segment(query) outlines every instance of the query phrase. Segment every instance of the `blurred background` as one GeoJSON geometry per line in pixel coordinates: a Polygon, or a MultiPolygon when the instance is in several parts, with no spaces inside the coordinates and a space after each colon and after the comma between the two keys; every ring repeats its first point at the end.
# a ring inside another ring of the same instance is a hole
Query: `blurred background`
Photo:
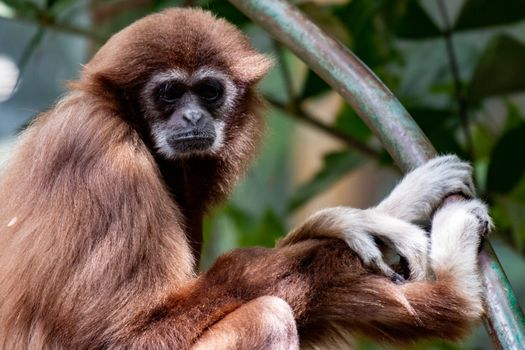
{"type": "MultiPolygon", "coordinates": [[[[377,203],[395,184],[401,174],[378,141],[347,104],[305,65],[225,0],[2,0],[0,4],[0,165],[9,155],[17,135],[37,113],[51,106],[64,92],[65,82],[76,78],[81,67],[110,35],[138,18],[167,7],[180,6],[201,6],[236,24],[250,37],[254,46],[275,57],[276,65],[260,87],[268,102],[268,130],[260,155],[229,203],[216,209],[205,223],[205,244],[202,268],[206,269],[218,255],[234,247],[259,245],[272,246],[277,238],[316,210],[327,206],[346,205],[363,208],[377,203]]],[[[401,101],[424,131],[440,153],[455,153],[474,163],[476,182],[481,196],[489,202],[498,230],[491,239],[522,304],[525,304],[525,85],[525,5],[522,0],[308,0],[294,2],[313,20],[327,32],[350,48],[379,76],[401,101]]],[[[480,326],[468,340],[456,345],[435,342],[417,345],[413,349],[491,349],[490,340],[480,326]]],[[[358,349],[375,349],[379,347],[364,339],[359,339],[358,349]]]]}

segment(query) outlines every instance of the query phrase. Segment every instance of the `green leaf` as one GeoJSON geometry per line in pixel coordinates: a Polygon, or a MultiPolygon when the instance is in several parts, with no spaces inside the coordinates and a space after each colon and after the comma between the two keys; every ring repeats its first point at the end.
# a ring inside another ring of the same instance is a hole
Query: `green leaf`
{"type": "Polygon", "coordinates": [[[477,159],[486,158],[484,159],[489,159],[496,142],[497,141],[492,131],[486,125],[479,123],[471,123],[470,132],[473,144],[473,148],[475,151],[475,155],[477,159]]]}
{"type": "Polygon", "coordinates": [[[250,215],[248,212],[237,206],[230,204],[224,209],[223,213],[233,224],[236,232],[238,232],[237,238],[241,247],[253,246],[255,245],[260,246],[273,247],[276,241],[279,237],[283,236],[286,231],[283,219],[280,217],[270,208],[265,209],[260,218],[250,215]]]}
{"type": "Polygon", "coordinates": [[[468,0],[464,5],[459,15],[455,25],[455,30],[463,30],[488,27],[489,26],[501,25],[515,22],[525,18],[525,3],[521,0],[506,0],[502,1],[486,0],[468,0]]]}
{"type": "Polygon", "coordinates": [[[324,31],[340,41],[346,45],[350,45],[351,38],[347,29],[345,25],[340,18],[333,13],[327,9],[313,3],[304,3],[299,6],[300,10],[304,12],[309,18],[321,27],[324,31]]]}
{"type": "Polygon", "coordinates": [[[504,238],[508,240],[517,251],[523,252],[525,247],[525,176],[523,176],[518,184],[514,186],[511,192],[507,194],[494,196],[494,203],[493,210],[491,212],[498,228],[498,232],[503,234],[504,238]]]}
{"type": "Polygon", "coordinates": [[[510,237],[505,238],[510,239],[514,247],[517,251],[522,252],[525,246],[525,206],[523,202],[516,201],[514,198],[502,197],[496,199],[498,210],[500,211],[496,217],[497,221],[497,224],[503,223],[503,227],[507,229],[508,233],[510,233],[510,237]]]}
{"type": "Polygon", "coordinates": [[[354,36],[359,36],[363,32],[371,28],[370,25],[378,13],[388,4],[388,0],[351,0],[348,4],[334,8],[334,14],[339,17],[341,21],[343,21],[354,36]]]}
{"type": "Polygon", "coordinates": [[[507,114],[505,125],[505,130],[509,130],[517,127],[522,123],[524,118],[522,117],[521,112],[518,106],[514,103],[510,101],[504,101],[506,102],[507,114]]]}
{"type": "Polygon", "coordinates": [[[217,257],[235,248],[239,247],[239,238],[243,231],[239,231],[237,227],[230,217],[225,212],[225,210],[219,210],[211,217],[206,217],[204,221],[203,234],[204,235],[201,264],[201,268],[206,269],[213,264],[217,257]]]}
{"type": "Polygon", "coordinates": [[[389,15],[396,16],[398,12],[395,6],[391,6],[392,1],[382,0],[354,0],[344,6],[334,7],[334,14],[339,17],[346,26],[351,36],[352,41],[349,46],[355,54],[371,68],[375,70],[382,64],[391,58],[393,42],[390,28],[387,19],[389,15]]]}
{"type": "Polygon", "coordinates": [[[513,189],[518,183],[525,173],[525,158],[523,155],[525,135],[525,122],[522,122],[519,126],[510,130],[503,135],[495,147],[493,151],[488,171],[487,184],[487,189],[489,192],[502,193],[507,193],[513,189]]]}
{"type": "Polygon", "coordinates": [[[403,17],[398,23],[396,31],[396,35],[401,38],[408,39],[423,39],[441,36],[441,32],[440,30],[422,7],[418,1],[410,1],[403,17]]]}
{"type": "Polygon", "coordinates": [[[275,246],[275,243],[278,238],[283,236],[286,232],[285,226],[282,218],[280,218],[272,209],[267,209],[254,231],[247,235],[243,234],[240,237],[241,246],[260,246],[271,247],[275,246]]]}
{"type": "Polygon", "coordinates": [[[219,17],[227,19],[230,22],[240,27],[241,27],[251,22],[249,18],[246,16],[234,6],[227,1],[208,1],[203,7],[208,10],[209,10],[215,14],[219,17]]]}
{"type": "Polygon", "coordinates": [[[461,147],[453,136],[459,122],[459,118],[452,111],[428,108],[408,108],[410,113],[439,153],[452,153],[460,155],[464,153],[461,147]]]}
{"type": "MultiPolygon", "coordinates": [[[[518,202],[521,202],[525,207],[525,176],[522,176],[521,180],[520,181],[513,189],[510,193],[508,197],[509,197],[518,202]]],[[[525,216],[523,216],[524,221],[525,220],[525,216]]]]}
{"type": "Polygon", "coordinates": [[[364,161],[363,157],[355,153],[347,151],[325,154],[323,168],[316,174],[315,174],[311,180],[299,187],[292,197],[289,204],[289,210],[294,211],[304,204],[313,197],[329,187],[345,175],[360,165],[364,161]]]}
{"type": "Polygon", "coordinates": [[[50,1],[48,0],[48,2],[47,9],[52,12],[53,15],[58,16],[66,20],[71,19],[66,16],[70,15],[70,10],[74,9],[75,5],[78,5],[78,2],[74,0],[56,0],[50,1]],[[65,19],[64,16],[64,15],[66,15],[65,19]]]}
{"type": "Polygon", "coordinates": [[[473,100],[479,100],[491,96],[511,93],[525,89],[525,45],[510,36],[502,35],[495,38],[489,43],[478,64],[469,87],[469,98],[473,100]]]}
{"type": "Polygon", "coordinates": [[[303,90],[301,95],[301,99],[304,99],[312,97],[317,96],[331,90],[330,86],[314,72],[310,70],[305,81],[303,86],[303,90]]]}
{"type": "Polygon", "coordinates": [[[372,134],[371,130],[367,126],[356,113],[349,105],[345,103],[340,110],[337,116],[335,121],[334,128],[338,130],[354,137],[354,138],[364,142],[370,138],[372,134]]]}
{"type": "Polygon", "coordinates": [[[252,230],[254,221],[255,221],[255,216],[251,215],[245,210],[244,210],[232,203],[224,207],[223,214],[230,218],[234,223],[238,230],[242,232],[242,231],[246,232],[252,230]]]}
{"type": "Polygon", "coordinates": [[[42,12],[42,10],[39,5],[31,1],[25,0],[3,0],[2,2],[15,11],[19,15],[23,16],[25,18],[31,18],[35,17],[42,12]]]}

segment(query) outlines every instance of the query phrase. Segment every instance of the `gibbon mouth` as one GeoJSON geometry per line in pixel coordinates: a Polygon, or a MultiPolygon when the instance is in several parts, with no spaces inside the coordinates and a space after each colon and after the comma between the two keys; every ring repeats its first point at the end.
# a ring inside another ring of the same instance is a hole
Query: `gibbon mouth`
{"type": "Polygon", "coordinates": [[[211,135],[208,133],[204,134],[204,133],[185,132],[172,136],[168,141],[171,147],[176,151],[182,153],[187,153],[195,151],[204,151],[210,148],[213,144],[215,140],[215,135],[211,135]]]}

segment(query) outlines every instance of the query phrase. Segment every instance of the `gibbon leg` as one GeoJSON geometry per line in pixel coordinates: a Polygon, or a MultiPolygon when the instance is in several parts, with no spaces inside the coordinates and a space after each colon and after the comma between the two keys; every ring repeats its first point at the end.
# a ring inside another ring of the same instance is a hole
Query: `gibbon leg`
{"type": "Polygon", "coordinates": [[[457,283],[456,289],[467,299],[471,301],[472,307],[475,315],[480,315],[483,309],[481,300],[483,292],[482,281],[479,271],[478,262],[479,248],[483,237],[487,235],[493,227],[492,220],[488,214],[488,210],[485,204],[478,200],[464,200],[447,204],[435,214],[432,225],[431,250],[430,256],[432,268],[438,280],[444,276],[454,276],[457,283]]]}
{"type": "Polygon", "coordinates": [[[250,349],[288,350],[299,349],[299,339],[292,309],[285,301],[277,297],[269,296],[261,296],[241,306],[206,331],[192,348],[194,350],[205,350],[209,349],[220,350],[250,349]]]}

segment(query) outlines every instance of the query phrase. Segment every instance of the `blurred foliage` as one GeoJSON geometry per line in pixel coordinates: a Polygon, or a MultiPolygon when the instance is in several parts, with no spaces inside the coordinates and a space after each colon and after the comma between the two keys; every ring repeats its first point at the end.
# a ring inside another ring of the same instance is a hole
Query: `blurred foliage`
{"type": "MultiPolygon", "coordinates": [[[[525,252],[525,123],[523,91],[525,87],[525,7],[522,0],[468,0],[451,2],[444,0],[365,0],[313,1],[293,1],[326,31],[346,45],[384,81],[405,106],[441,153],[456,153],[474,163],[480,195],[491,204],[500,235],[521,255],[525,252]]],[[[385,166],[392,166],[392,162],[378,146],[378,142],[348,105],[342,105],[333,126],[314,121],[305,113],[304,102],[330,93],[330,88],[313,72],[307,70],[303,79],[297,79],[297,64],[288,51],[274,51],[279,48],[270,37],[226,1],[143,0],[85,1],[63,0],[4,0],[10,19],[32,23],[39,27],[32,41],[28,43],[23,60],[37,47],[45,30],[60,31],[89,38],[95,48],[114,32],[148,13],[172,6],[199,6],[209,9],[239,26],[252,37],[255,46],[277,57],[278,65],[262,85],[263,93],[275,101],[270,117],[271,131],[262,155],[234,196],[230,204],[216,210],[206,223],[205,267],[221,252],[235,246],[258,245],[272,246],[276,238],[285,233],[288,216],[305,203],[370,158],[385,166]],[[289,185],[289,135],[296,121],[311,124],[349,144],[360,144],[325,156],[323,168],[308,181],[292,191],[289,185]],[[84,25],[70,22],[71,14],[81,11],[91,18],[91,24],[84,25]]],[[[436,344],[425,348],[450,349],[455,347],[436,344]]],[[[375,346],[363,341],[361,348],[371,349],[375,346]]]]}

